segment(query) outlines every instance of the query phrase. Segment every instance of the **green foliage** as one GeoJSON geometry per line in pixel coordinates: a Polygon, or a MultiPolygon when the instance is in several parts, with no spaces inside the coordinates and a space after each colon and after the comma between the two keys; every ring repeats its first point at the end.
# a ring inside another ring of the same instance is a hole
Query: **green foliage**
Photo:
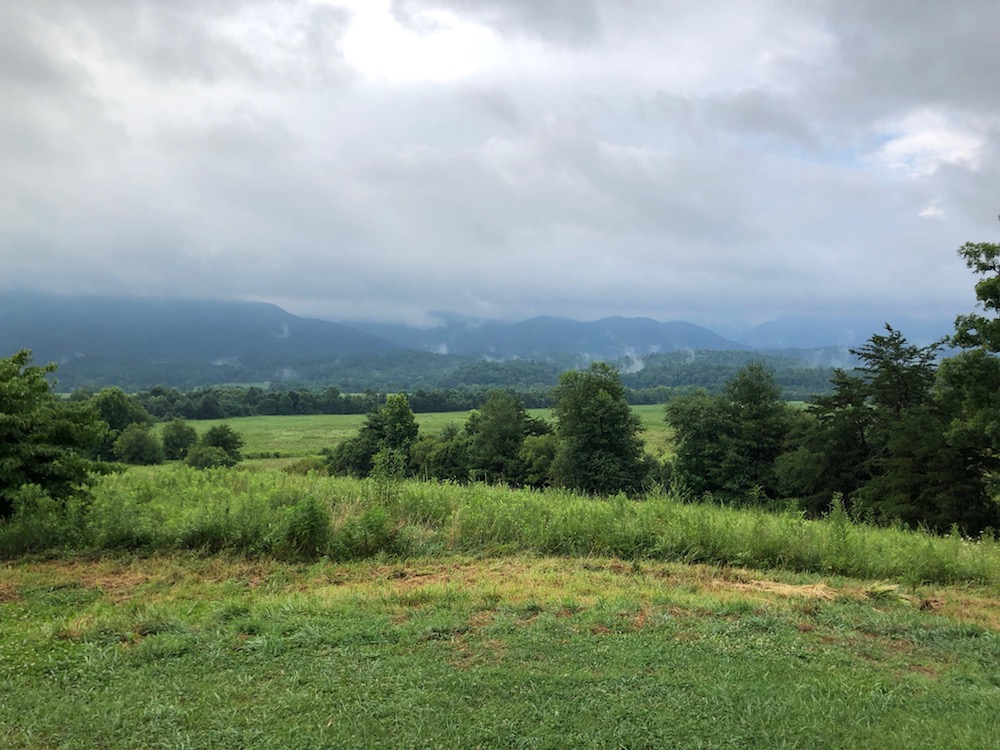
{"type": "Polygon", "coordinates": [[[848,499],[858,513],[867,513],[884,522],[900,521],[912,527],[923,526],[945,533],[956,523],[965,533],[976,533],[997,524],[998,514],[990,478],[997,468],[995,447],[984,424],[975,424],[973,403],[990,393],[989,382],[1000,383],[1000,371],[981,355],[959,356],[948,363],[938,377],[936,359],[940,343],[922,347],[909,344],[901,333],[886,325],[886,334],[874,334],[864,346],[852,352],[863,362],[855,375],[837,372],[832,395],[816,399],[809,409],[814,418],[799,436],[799,444],[778,462],[783,489],[803,495],[805,508],[821,513],[835,493],[848,499]]]}
{"type": "Polygon", "coordinates": [[[197,431],[183,420],[176,418],[164,426],[161,435],[165,458],[169,460],[180,460],[186,458],[188,452],[198,439],[197,431]]]}
{"type": "Polygon", "coordinates": [[[409,476],[412,470],[410,458],[411,448],[417,440],[419,429],[405,393],[387,396],[386,402],[370,413],[356,436],[341,443],[333,449],[324,452],[330,473],[355,476],[361,478],[371,475],[376,467],[376,456],[382,454],[380,465],[382,470],[392,467],[394,475],[409,476]]]}
{"type": "Polygon", "coordinates": [[[636,493],[642,487],[645,477],[639,421],[626,402],[618,371],[606,363],[598,362],[585,371],[571,371],[563,374],[554,394],[555,402],[553,412],[557,421],[556,433],[560,441],[551,469],[554,484],[589,493],[612,495],[619,492],[636,493]]]}
{"type": "Polygon", "coordinates": [[[550,432],[545,434],[537,435],[528,435],[524,439],[519,456],[523,469],[523,484],[533,487],[540,488],[551,485],[552,466],[557,453],[559,444],[556,435],[550,432]]]}
{"type": "Polygon", "coordinates": [[[469,435],[454,424],[449,424],[437,435],[422,434],[411,448],[411,457],[415,475],[428,479],[436,479],[455,482],[463,482],[468,481],[470,474],[469,443],[469,435]]]}
{"type": "Polygon", "coordinates": [[[991,315],[976,313],[960,316],[956,320],[956,332],[952,340],[955,345],[964,348],[980,348],[989,352],[1000,352],[1000,265],[1000,244],[981,242],[977,243],[967,242],[957,252],[964,260],[968,268],[981,277],[975,286],[978,306],[991,315]]]}
{"type": "Polygon", "coordinates": [[[676,398],[666,406],[666,418],[676,431],[676,455],[673,468],[676,480],[689,494],[698,497],[708,492],[734,502],[756,501],[776,497],[779,492],[776,462],[783,451],[794,418],[790,407],[780,400],[780,390],[775,383],[771,372],[762,363],[749,363],[727,383],[723,394],[715,396],[702,392],[676,398]]]}
{"type": "Polygon", "coordinates": [[[30,351],[22,350],[11,357],[0,359],[0,518],[10,516],[14,509],[14,501],[23,487],[34,484],[47,496],[63,502],[88,483],[90,473],[101,468],[87,457],[104,438],[107,429],[90,404],[78,402],[61,402],[51,391],[46,375],[55,370],[55,365],[32,366],[30,351]]]}
{"type": "Polygon", "coordinates": [[[466,425],[466,433],[470,436],[469,455],[471,477],[491,483],[497,482],[518,485],[525,482],[525,468],[521,453],[529,428],[541,434],[549,430],[542,420],[529,420],[522,402],[513,393],[496,389],[466,425]]]}
{"type": "Polygon", "coordinates": [[[221,447],[203,444],[199,442],[188,450],[185,462],[188,466],[198,469],[207,469],[221,467],[233,467],[239,462],[221,447]]]}
{"type": "Polygon", "coordinates": [[[234,464],[242,460],[241,450],[244,445],[244,441],[241,435],[228,425],[220,424],[209,428],[201,438],[199,442],[201,446],[221,449],[234,464]]]}
{"type": "Polygon", "coordinates": [[[314,559],[326,553],[331,540],[331,522],[329,510],[313,496],[305,495],[289,508],[282,524],[278,551],[286,556],[308,559],[314,559]]]}
{"type": "Polygon", "coordinates": [[[160,440],[148,424],[132,423],[125,428],[114,442],[114,452],[115,458],[127,464],[150,465],[162,463],[164,459],[164,448],[160,440]]]}
{"type": "Polygon", "coordinates": [[[111,460],[115,458],[115,442],[127,427],[134,424],[145,426],[152,425],[153,417],[135,400],[118,387],[103,388],[90,400],[100,418],[109,426],[104,439],[93,451],[97,457],[104,460],[111,460]]]}
{"type": "Polygon", "coordinates": [[[447,550],[481,554],[497,550],[566,555],[617,555],[632,558],[786,569],[910,583],[972,581],[1000,585],[1000,549],[990,537],[972,540],[955,533],[941,538],[899,527],[885,529],[850,521],[844,509],[834,511],[827,520],[805,520],[801,515],[682,502],[673,496],[651,495],[638,502],[624,498],[599,499],[558,489],[518,490],[478,483],[467,486],[405,480],[388,499],[372,480],[219,470],[197,471],[176,465],[150,473],[128,473],[99,478],[90,503],[53,503],[39,490],[28,491],[13,518],[0,522],[0,553],[7,557],[27,551],[178,550],[229,550],[244,555],[298,557],[324,553],[341,560],[376,554],[437,554],[447,550]],[[328,546],[322,543],[323,513],[332,519],[328,546]]]}
{"type": "Polygon", "coordinates": [[[119,387],[107,387],[98,392],[92,399],[92,403],[100,416],[115,433],[119,433],[132,424],[151,424],[153,420],[150,414],[132,398],[119,387]]]}
{"type": "Polygon", "coordinates": [[[365,510],[361,515],[345,520],[335,535],[331,547],[333,557],[343,560],[367,558],[380,552],[392,552],[396,535],[392,527],[393,520],[388,511],[380,505],[375,505],[365,510]]]}

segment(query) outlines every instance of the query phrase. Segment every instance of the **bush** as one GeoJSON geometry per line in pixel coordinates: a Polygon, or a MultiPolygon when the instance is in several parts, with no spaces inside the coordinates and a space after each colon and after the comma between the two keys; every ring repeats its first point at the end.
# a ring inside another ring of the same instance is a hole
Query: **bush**
{"type": "Polygon", "coordinates": [[[278,548],[280,552],[288,556],[313,559],[326,553],[330,542],[331,520],[328,510],[314,496],[305,496],[289,508],[285,517],[278,548]]]}
{"type": "Polygon", "coordinates": [[[190,449],[187,454],[186,463],[193,468],[204,469],[235,466],[237,461],[224,450],[220,447],[201,444],[199,443],[190,449]]]}
{"type": "Polygon", "coordinates": [[[212,426],[201,438],[200,445],[221,448],[235,463],[242,460],[241,450],[244,445],[243,437],[227,424],[212,426]]]}
{"type": "Polygon", "coordinates": [[[338,559],[354,559],[368,557],[382,551],[392,551],[395,537],[392,528],[392,518],[386,509],[380,506],[374,506],[365,511],[360,517],[347,520],[340,529],[333,542],[333,551],[338,559]]]}
{"type": "Polygon", "coordinates": [[[164,459],[164,448],[159,438],[154,434],[149,426],[144,424],[134,423],[127,426],[115,440],[113,450],[115,456],[118,460],[128,464],[145,465],[161,464],[164,459]]]}

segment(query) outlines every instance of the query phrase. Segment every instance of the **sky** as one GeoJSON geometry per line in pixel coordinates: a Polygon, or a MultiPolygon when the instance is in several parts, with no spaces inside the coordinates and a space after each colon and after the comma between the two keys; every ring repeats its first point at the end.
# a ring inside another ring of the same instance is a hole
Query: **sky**
{"type": "Polygon", "coordinates": [[[954,252],[963,242],[1000,240],[1000,4],[993,0],[869,0],[290,0],[33,0],[0,3],[0,287],[72,293],[263,300],[303,316],[430,325],[438,310],[508,321],[544,314],[587,320],[614,315],[732,325],[805,315],[944,318],[973,310],[975,279],[954,252]]]}

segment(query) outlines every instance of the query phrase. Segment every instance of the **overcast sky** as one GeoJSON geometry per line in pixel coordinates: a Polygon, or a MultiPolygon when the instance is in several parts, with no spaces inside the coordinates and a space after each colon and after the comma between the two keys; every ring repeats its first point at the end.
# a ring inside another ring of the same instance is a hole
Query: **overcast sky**
{"type": "Polygon", "coordinates": [[[428,322],[430,310],[512,320],[545,313],[587,320],[613,314],[736,324],[805,313],[952,316],[972,309],[974,280],[954,251],[964,242],[1000,239],[1000,4],[995,0],[691,0],[11,0],[0,4],[0,286],[56,291],[268,300],[298,314],[329,318],[428,322]]]}

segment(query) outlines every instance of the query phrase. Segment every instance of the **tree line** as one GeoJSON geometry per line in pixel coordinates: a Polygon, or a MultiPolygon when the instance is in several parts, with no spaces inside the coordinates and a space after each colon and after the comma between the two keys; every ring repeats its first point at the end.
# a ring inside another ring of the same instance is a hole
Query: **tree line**
{"type": "Polygon", "coordinates": [[[662,465],[643,451],[640,423],[629,407],[617,369],[601,361],[584,370],[564,372],[553,393],[553,423],[527,415],[523,401],[510,391],[493,390],[480,408],[472,411],[462,425],[453,424],[437,434],[421,434],[406,394],[394,394],[368,415],[357,435],[324,452],[326,466],[330,473],[395,478],[411,476],[458,482],[478,481],[537,487],[555,485],[595,494],[638,494],[662,473],[662,465]]]}
{"type": "Polygon", "coordinates": [[[1000,244],[967,242],[958,252],[979,279],[975,287],[980,311],[958,317],[954,336],[926,346],[916,346],[889,325],[853,352],[861,364],[854,371],[834,370],[829,394],[815,397],[805,411],[795,411],[779,400],[779,392],[766,368],[751,365],[734,378],[720,395],[697,394],[675,400],[666,406],[667,419],[676,429],[675,483],[687,495],[735,502],[777,502],[791,497],[805,512],[819,516],[839,503],[858,518],[947,532],[953,528],[970,535],[1000,528],[1000,509],[997,502],[1000,472],[1000,358],[1000,244]],[[951,356],[941,357],[946,343],[960,350],[951,356]]]}
{"type": "MultiPolygon", "coordinates": [[[[357,392],[347,392],[333,384],[321,388],[276,386],[212,386],[183,391],[176,388],[159,385],[128,395],[157,421],[216,419],[226,419],[250,416],[341,414],[366,414],[386,401],[387,392],[366,386],[357,392]]],[[[555,364],[518,361],[507,362],[474,362],[461,366],[448,376],[447,387],[404,389],[414,413],[463,412],[482,407],[497,388],[516,394],[526,408],[551,408],[554,403],[553,390],[563,370],[555,364]],[[537,382],[523,372],[542,380],[537,382]]],[[[721,392],[730,378],[755,355],[747,352],[676,352],[648,355],[638,371],[621,373],[624,396],[629,404],[659,404],[702,387],[715,394],[721,392]]],[[[801,399],[826,389],[832,370],[824,367],[806,367],[791,358],[772,355],[766,357],[785,399],[801,399]]],[[[118,386],[96,391],[80,387],[69,394],[72,401],[86,401],[107,390],[122,391],[118,386]]],[[[636,367],[635,362],[612,364],[636,367]]]]}
{"type": "MultiPolygon", "coordinates": [[[[637,423],[629,408],[621,378],[616,369],[600,362],[586,371],[565,372],[553,392],[554,424],[529,417],[515,393],[496,391],[461,425],[453,425],[437,435],[420,435],[405,394],[393,396],[371,413],[356,437],[325,453],[330,472],[357,475],[419,476],[452,481],[485,481],[537,487],[556,485],[600,494],[634,493],[654,483],[669,483],[680,496],[691,499],[797,508],[808,515],[821,516],[839,505],[859,519],[975,535],[1000,526],[1000,485],[1000,319],[976,313],[958,318],[955,336],[924,346],[914,345],[889,325],[851,353],[860,365],[851,371],[833,369],[827,392],[813,397],[804,410],[786,403],[772,369],[761,362],[747,363],[715,393],[703,388],[676,395],[665,407],[665,418],[675,431],[675,456],[664,464],[643,453],[637,423]],[[946,342],[962,351],[942,358],[946,342]]],[[[975,287],[979,303],[985,312],[1000,312],[1000,245],[968,242],[959,251],[969,268],[982,277],[975,287]]]]}

